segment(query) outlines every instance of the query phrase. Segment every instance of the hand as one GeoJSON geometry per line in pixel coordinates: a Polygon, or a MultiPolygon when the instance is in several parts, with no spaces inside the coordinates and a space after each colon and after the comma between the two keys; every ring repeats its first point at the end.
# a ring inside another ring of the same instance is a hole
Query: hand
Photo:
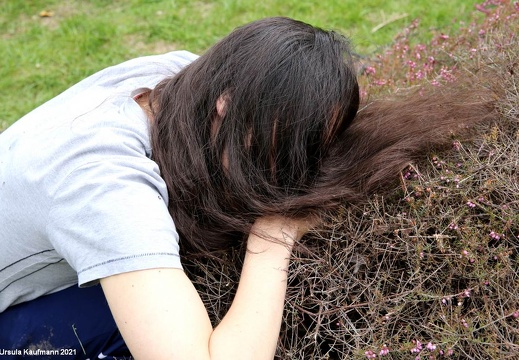
{"type": "Polygon", "coordinates": [[[318,225],[320,219],[315,217],[299,218],[290,218],[282,216],[278,216],[272,215],[258,218],[253,225],[251,229],[251,233],[264,240],[287,245],[291,248],[295,242],[299,241],[309,230],[318,225]]]}

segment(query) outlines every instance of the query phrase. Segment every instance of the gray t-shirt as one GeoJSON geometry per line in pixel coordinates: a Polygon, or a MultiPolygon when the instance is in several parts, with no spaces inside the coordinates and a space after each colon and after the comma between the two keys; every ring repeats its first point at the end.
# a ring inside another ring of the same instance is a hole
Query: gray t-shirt
{"type": "Polygon", "coordinates": [[[147,117],[132,97],[132,93],[138,88],[152,88],[161,80],[174,74],[195,59],[196,55],[183,51],[166,54],[139,58],[105,69],[87,78],[25,116],[0,135],[0,312],[12,305],[30,300],[77,284],[85,286],[97,283],[100,278],[131,271],[153,268],[181,268],[178,245],[178,235],[167,209],[168,199],[167,189],[156,163],[150,159],[151,150],[147,117]]]}

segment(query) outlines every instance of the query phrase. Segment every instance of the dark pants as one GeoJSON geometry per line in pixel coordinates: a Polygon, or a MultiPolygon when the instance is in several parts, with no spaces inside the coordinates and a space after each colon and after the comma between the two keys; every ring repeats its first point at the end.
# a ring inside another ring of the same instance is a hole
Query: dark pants
{"type": "Polygon", "coordinates": [[[70,360],[75,359],[90,360],[107,358],[112,359],[129,359],[131,355],[118,330],[100,286],[96,286],[80,289],[76,285],[64,290],[24,303],[10,307],[0,314],[0,360],[27,358],[34,359],[57,359],[70,360]]]}

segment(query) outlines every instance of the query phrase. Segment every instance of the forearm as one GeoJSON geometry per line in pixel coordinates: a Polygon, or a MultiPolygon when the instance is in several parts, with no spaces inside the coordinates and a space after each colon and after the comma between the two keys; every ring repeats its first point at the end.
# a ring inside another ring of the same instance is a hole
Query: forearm
{"type": "Polygon", "coordinates": [[[153,269],[123,273],[101,279],[102,286],[117,324],[129,348],[136,359],[198,359],[202,360],[217,359],[272,359],[275,352],[281,322],[287,283],[287,269],[293,243],[303,234],[297,221],[276,218],[257,220],[248,241],[248,248],[237,293],[230,309],[220,324],[213,330],[206,310],[196,290],[183,271],[176,269],[153,269]],[[261,238],[256,234],[262,234],[271,240],[261,238]]]}
{"type": "Polygon", "coordinates": [[[273,359],[278,339],[284,306],[287,283],[287,272],[293,239],[297,237],[296,232],[278,227],[267,229],[266,234],[274,239],[265,239],[253,233],[248,238],[248,247],[236,296],[230,309],[222,321],[214,330],[210,339],[210,349],[211,359],[273,359]]]}

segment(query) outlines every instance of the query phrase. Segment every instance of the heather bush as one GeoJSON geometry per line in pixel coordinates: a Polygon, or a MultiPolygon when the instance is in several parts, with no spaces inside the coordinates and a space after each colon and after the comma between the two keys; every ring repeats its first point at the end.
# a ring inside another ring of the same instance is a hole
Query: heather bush
{"type": "MultiPolygon", "coordinates": [[[[328,215],[326,225],[306,238],[294,254],[290,268],[287,301],[277,355],[277,359],[440,359],[444,358],[499,359],[519,357],[519,34],[519,2],[493,0],[477,5],[473,22],[462,26],[456,32],[435,34],[430,44],[414,43],[414,34],[420,30],[418,22],[412,22],[385,52],[374,57],[358,59],[363,101],[384,97],[388,98],[429,87],[437,88],[469,78],[473,84],[495,90],[499,121],[480,125],[471,142],[453,138],[451,150],[432,152],[425,158],[404,168],[393,190],[372,197],[364,204],[347,204],[337,213],[328,215]]],[[[233,298],[240,272],[242,249],[234,250],[185,264],[188,272],[199,289],[215,323],[222,318],[233,298]]]]}

